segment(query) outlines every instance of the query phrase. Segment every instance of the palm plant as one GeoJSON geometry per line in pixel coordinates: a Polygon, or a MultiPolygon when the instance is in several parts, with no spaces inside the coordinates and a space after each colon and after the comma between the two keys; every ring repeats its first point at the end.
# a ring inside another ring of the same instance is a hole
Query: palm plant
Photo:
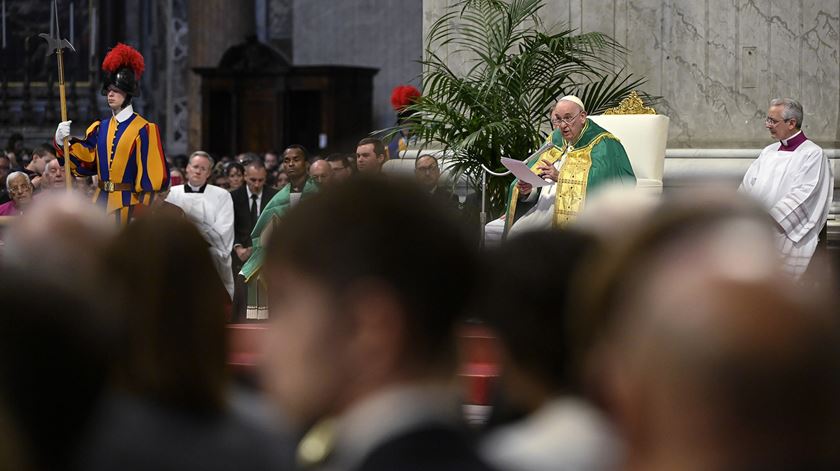
{"type": "MultiPolygon", "coordinates": [[[[541,145],[550,129],[548,112],[558,96],[577,93],[590,113],[598,113],[616,104],[644,81],[624,72],[621,65],[627,51],[607,35],[595,32],[579,34],[565,27],[550,33],[540,17],[544,0],[462,0],[457,2],[430,27],[425,47],[423,96],[406,110],[413,118],[390,130],[393,134],[404,128],[424,147],[443,148],[452,161],[455,171],[468,177],[474,188],[480,180],[483,165],[492,170],[501,171],[500,157],[506,156],[523,159],[541,145]],[[460,64],[465,73],[456,72],[452,59],[458,57],[466,58],[460,64]],[[439,51],[449,49],[450,56],[442,56],[439,51]]],[[[497,213],[502,209],[504,195],[512,177],[493,177],[487,182],[492,212],[497,213]]]]}

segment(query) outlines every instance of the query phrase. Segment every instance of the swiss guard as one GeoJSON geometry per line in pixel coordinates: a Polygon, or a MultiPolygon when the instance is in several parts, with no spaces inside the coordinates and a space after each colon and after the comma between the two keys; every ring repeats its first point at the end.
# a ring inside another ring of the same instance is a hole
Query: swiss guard
{"type": "MultiPolygon", "coordinates": [[[[412,104],[416,103],[421,96],[421,92],[415,87],[410,85],[401,85],[394,88],[391,95],[391,104],[394,110],[397,114],[397,125],[402,126],[406,125],[411,117],[412,112],[408,111],[407,107],[412,104]]],[[[403,128],[392,138],[388,145],[388,159],[403,158],[412,138],[408,129],[403,128]]]]}
{"type": "Polygon", "coordinates": [[[70,121],[59,123],[55,135],[55,146],[59,160],[64,166],[63,140],[69,136],[70,162],[72,172],[79,176],[97,176],[98,187],[94,194],[94,202],[103,206],[108,214],[114,216],[118,223],[125,224],[131,220],[137,205],[149,205],[159,191],[169,186],[169,173],[157,125],[148,121],[134,112],[131,100],[140,94],[139,80],[144,69],[144,60],[142,55],[132,47],[119,43],[105,57],[102,66],[105,76],[102,85],[101,94],[106,97],[111,114],[94,122],[87,129],[84,138],[70,137],[70,121]]]}

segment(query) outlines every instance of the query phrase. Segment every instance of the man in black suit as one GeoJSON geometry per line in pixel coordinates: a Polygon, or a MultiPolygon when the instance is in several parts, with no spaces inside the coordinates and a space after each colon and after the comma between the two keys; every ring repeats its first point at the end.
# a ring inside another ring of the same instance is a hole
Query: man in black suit
{"type": "Polygon", "coordinates": [[[419,156],[415,161],[415,178],[418,185],[427,192],[447,206],[451,205],[457,207],[457,196],[453,195],[452,192],[440,186],[440,179],[441,173],[438,161],[434,156],[427,154],[419,156]]]}
{"type": "Polygon", "coordinates": [[[274,188],[265,185],[267,172],[263,162],[259,159],[254,159],[245,165],[244,179],[245,184],[231,192],[234,209],[234,243],[232,257],[232,265],[235,281],[233,308],[233,320],[244,320],[247,298],[247,292],[243,279],[238,274],[242,266],[251,255],[252,251],[251,233],[262,211],[277,192],[274,188]]]}
{"type": "Polygon", "coordinates": [[[429,154],[422,154],[415,161],[415,179],[419,186],[448,208],[457,209],[461,215],[461,222],[470,235],[472,243],[478,243],[480,227],[479,223],[480,201],[480,193],[475,192],[468,195],[462,200],[455,194],[440,185],[441,170],[437,158],[429,154]]]}
{"type": "Polygon", "coordinates": [[[264,384],[290,420],[303,430],[316,423],[300,447],[302,465],[360,471],[423,470],[488,471],[462,433],[457,390],[452,389],[457,365],[454,344],[454,331],[472,296],[476,275],[477,255],[458,227],[453,213],[425,191],[397,181],[361,176],[338,185],[326,187],[287,212],[282,223],[283,237],[269,239],[264,274],[267,280],[271,324],[266,339],[264,384]]]}

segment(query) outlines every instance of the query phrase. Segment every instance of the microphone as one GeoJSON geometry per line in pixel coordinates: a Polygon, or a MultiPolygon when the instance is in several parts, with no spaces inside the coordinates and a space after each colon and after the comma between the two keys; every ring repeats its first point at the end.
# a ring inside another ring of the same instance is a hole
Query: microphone
{"type": "Polygon", "coordinates": [[[554,146],[553,142],[550,140],[548,140],[536,151],[524,160],[522,161],[526,163],[532,159],[532,158],[537,157],[544,152],[554,146]]]}

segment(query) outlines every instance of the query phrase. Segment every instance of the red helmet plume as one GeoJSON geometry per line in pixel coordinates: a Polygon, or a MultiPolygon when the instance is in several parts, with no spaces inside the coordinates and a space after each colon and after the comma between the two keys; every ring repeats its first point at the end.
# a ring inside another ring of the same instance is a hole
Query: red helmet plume
{"type": "Polygon", "coordinates": [[[395,111],[400,112],[404,110],[408,106],[416,102],[421,95],[421,92],[416,87],[409,85],[401,85],[394,88],[391,95],[391,103],[395,111]]]}
{"type": "Polygon", "coordinates": [[[145,65],[143,56],[135,49],[123,43],[117,43],[117,45],[108,52],[105,57],[102,64],[102,69],[106,72],[112,74],[116,72],[121,68],[128,67],[134,72],[135,77],[138,81],[144,70],[145,65]]]}

